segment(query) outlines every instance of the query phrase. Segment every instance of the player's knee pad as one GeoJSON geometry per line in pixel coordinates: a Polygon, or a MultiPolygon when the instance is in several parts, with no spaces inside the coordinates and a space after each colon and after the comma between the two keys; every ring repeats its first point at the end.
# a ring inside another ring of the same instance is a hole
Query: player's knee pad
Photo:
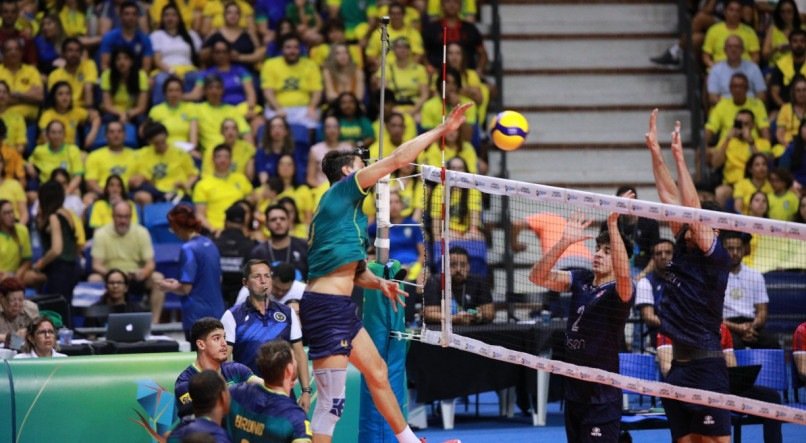
{"type": "Polygon", "coordinates": [[[327,368],[323,369],[314,370],[314,377],[316,381],[318,396],[311,423],[312,429],[315,434],[319,434],[332,436],[336,425],[344,412],[347,369],[335,369],[327,368]]]}

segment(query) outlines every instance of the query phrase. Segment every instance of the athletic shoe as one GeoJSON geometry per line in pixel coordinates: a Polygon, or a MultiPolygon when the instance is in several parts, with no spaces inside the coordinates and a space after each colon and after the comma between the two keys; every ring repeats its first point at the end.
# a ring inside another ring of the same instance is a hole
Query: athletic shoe
{"type": "Polygon", "coordinates": [[[675,57],[672,53],[670,49],[667,49],[664,53],[659,56],[655,57],[651,57],[650,59],[653,63],[666,66],[674,66],[679,65],[681,61],[679,56],[675,57]]]}

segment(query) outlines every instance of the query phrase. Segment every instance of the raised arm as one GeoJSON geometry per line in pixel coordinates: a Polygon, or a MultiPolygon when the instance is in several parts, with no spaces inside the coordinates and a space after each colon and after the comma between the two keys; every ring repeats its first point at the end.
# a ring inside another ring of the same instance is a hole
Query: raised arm
{"type": "MultiPolygon", "coordinates": [[[[678,121],[672,134],[672,151],[678,174],[678,184],[679,192],[683,206],[700,209],[701,206],[693,180],[688,170],[683,153],[680,132],[680,122],[678,121]]],[[[706,252],[711,248],[715,238],[714,230],[710,227],[699,223],[691,223],[690,228],[692,232],[693,239],[701,251],[706,252]]]]}
{"type": "Polygon", "coordinates": [[[473,104],[465,104],[454,108],[445,123],[406,142],[396,149],[388,156],[360,170],[357,176],[358,183],[364,190],[376,184],[381,178],[406,165],[415,161],[418,155],[436,141],[444,134],[459,129],[464,123],[465,119],[464,114],[473,104]]]}
{"type": "Polygon", "coordinates": [[[650,115],[649,124],[649,131],[645,135],[645,143],[650,152],[652,159],[653,174],[655,178],[656,186],[661,202],[671,204],[680,204],[680,197],[678,189],[670,172],[663,159],[660,146],[658,142],[656,123],[658,110],[654,109],[650,115]]]}
{"type": "Polygon", "coordinates": [[[553,269],[556,263],[567,248],[573,244],[591,238],[591,236],[585,233],[585,229],[591,225],[592,221],[584,219],[579,214],[574,214],[568,219],[563,231],[561,239],[532,267],[529,277],[530,281],[537,285],[542,286],[550,290],[560,292],[564,292],[569,289],[571,282],[571,276],[569,271],[560,271],[553,269]]]}
{"type": "MultiPolygon", "coordinates": [[[[622,239],[618,226],[618,222],[619,214],[613,213],[608,216],[607,222],[610,241],[610,250],[613,270],[615,275],[616,287],[618,295],[622,302],[627,303],[632,299],[634,290],[631,277],[629,259],[624,242],[622,239]]],[[[634,193],[630,191],[624,196],[627,198],[634,198],[634,193]]]]}

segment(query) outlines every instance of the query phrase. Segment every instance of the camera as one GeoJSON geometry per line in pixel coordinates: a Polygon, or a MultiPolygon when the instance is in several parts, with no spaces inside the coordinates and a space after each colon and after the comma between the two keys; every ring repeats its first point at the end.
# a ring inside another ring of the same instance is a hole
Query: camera
{"type": "Polygon", "coordinates": [[[736,119],[734,122],[734,128],[739,130],[743,129],[743,123],[740,119],[736,119]]]}
{"type": "Polygon", "coordinates": [[[359,141],[353,150],[353,154],[360,157],[365,164],[369,161],[370,157],[370,153],[369,149],[365,147],[363,143],[359,141]]]}

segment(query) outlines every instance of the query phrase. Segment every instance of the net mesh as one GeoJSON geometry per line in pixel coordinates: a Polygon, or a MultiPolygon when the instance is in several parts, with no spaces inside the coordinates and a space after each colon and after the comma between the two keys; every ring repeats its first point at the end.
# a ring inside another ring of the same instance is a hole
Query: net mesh
{"type": "MultiPolygon", "coordinates": [[[[440,223],[443,171],[426,165],[421,169],[427,186],[424,208],[424,231],[430,242],[428,263],[432,274],[425,284],[421,314],[426,322],[416,337],[424,343],[454,348],[493,359],[586,381],[609,385],[644,395],[672,398],[806,425],[806,412],[791,407],[771,404],[736,395],[685,388],[664,383],[657,366],[672,354],[663,352],[665,342],[652,318],[661,308],[652,278],[671,257],[663,247],[675,241],[669,224],[698,222],[719,229],[734,272],[729,280],[725,296],[723,344],[729,365],[763,364],[755,384],[780,391],[787,391],[792,332],[806,317],[806,225],[675,206],[449,171],[445,172],[447,224],[440,223]],[[588,282],[593,288],[605,288],[615,277],[611,270],[628,275],[635,289],[627,309],[612,301],[590,318],[573,303],[569,289],[576,282],[588,282]],[[618,243],[597,238],[611,213],[620,213],[618,225],[630,254],[629,263],[609,259],[618,243]],[[565,226],[581,224],[584,239],[569,245],[553,260],[546,259],[554,245],[562,239],[565,226]],[[595,359],[581,362],[563,355],[568,348],[598,346],[595,359]],[[539,286],[531,271],[545,258],[553,271],[539,286]],[[756,311],[764,304],[768,306],[764,327],[755,327],[756,311]],[[757,351],[731,351],[748,345],[775,350],[764,357],[757,351]],[[573,328],[587,328],[586,343],[574,342],[573,328]],[[651,358],[634,359],[635,354],[651,358]]],[[[709,266],[705,260],[697,266],[709,266]]]]}

